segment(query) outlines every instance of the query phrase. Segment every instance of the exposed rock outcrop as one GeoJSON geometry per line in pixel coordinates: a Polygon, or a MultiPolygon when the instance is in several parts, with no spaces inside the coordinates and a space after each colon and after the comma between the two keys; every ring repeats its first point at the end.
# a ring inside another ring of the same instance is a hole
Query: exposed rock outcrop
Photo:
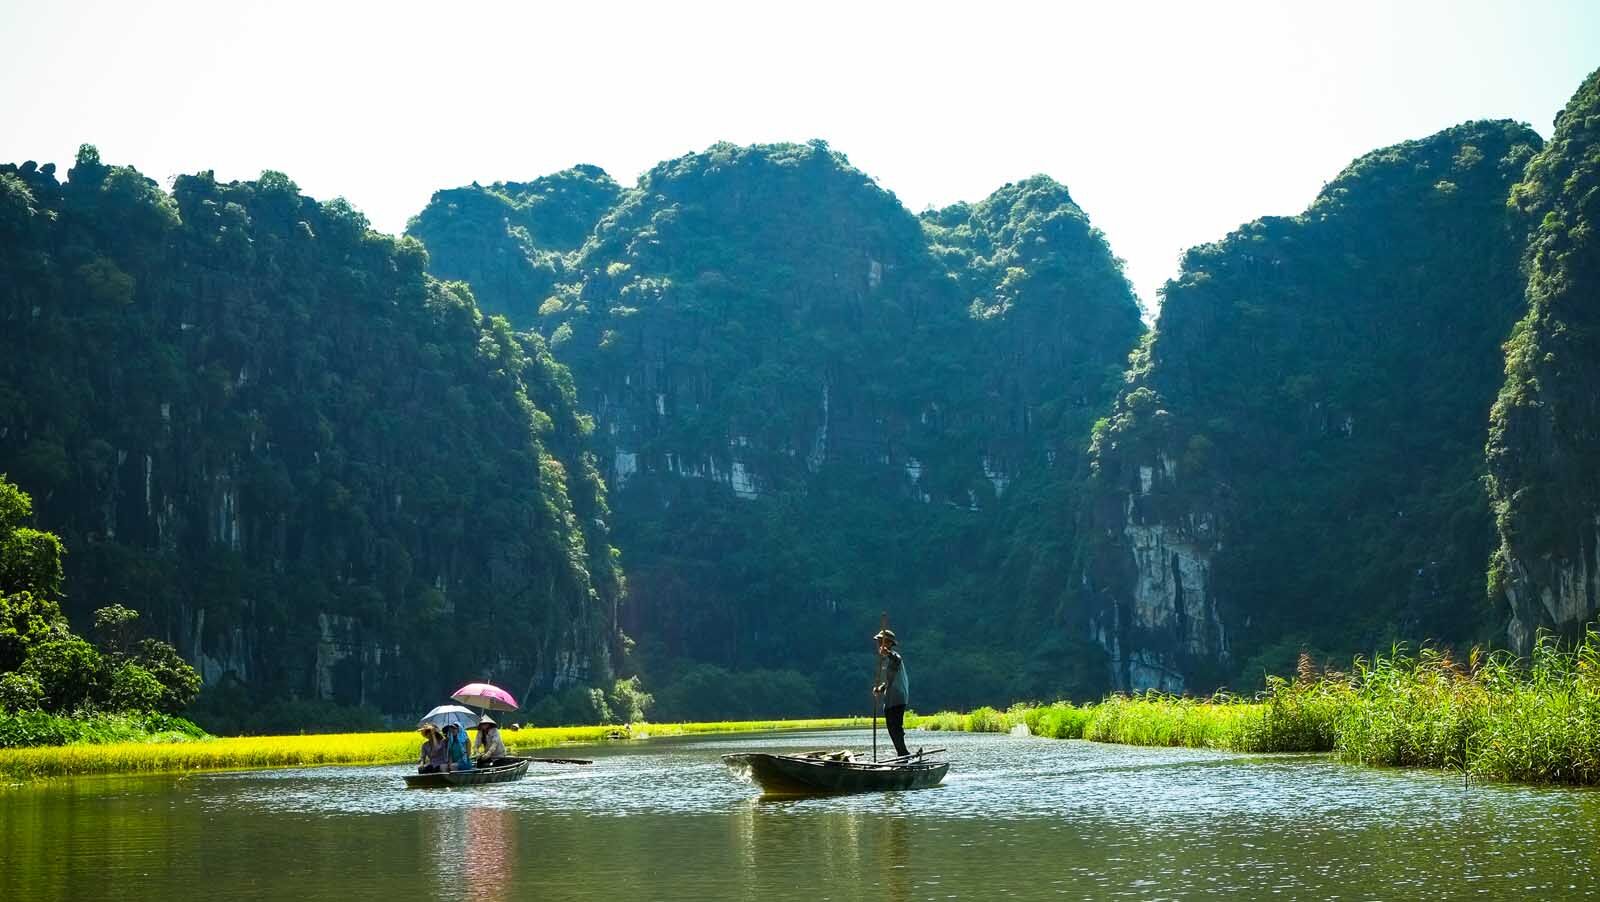
{"type": "Polygon", "coordinates": [[[1498,344],[1516,318],[1516,264],[1525,235],[1504,209],[1505,194],[1541,143],[1536,133],[1513,123],[1484,121],[1367,154],[1329,184],[1303,215],[1248,223],[1221,242],[1190,250],[1177,279],[1168,283],[1154,336],[1138,354],[1112,415],[1096,429],[1083,577],[1093,637],[1108,650],[1119,687],[1208,690],[1223,684],[1255,685],[1264,671],[1287,673],[1299,648],[1344,658],[1421,637],[1447,641],[1473,636],[1490,521],[1478,448],[1493,396],[1498,344]]]}
{"type": "Polygon", "coordinates": [[[1500,545],[1491,564],[1490,586],[1510,607],[1505,636],[1512,647],[1526,653],[1542,629],[1573,637],[1600,613],[1600,240],[1594,232],[1600,227],[1600,73],[1591,74],[1556,120],[1553,139],[1528,165],[1525,178],[1512,192],[1512,203],[1533,227],[1525,258],[1527,309],[1506,346],[1505,382],[1494,408],[1487,452],[1500,545]]]}

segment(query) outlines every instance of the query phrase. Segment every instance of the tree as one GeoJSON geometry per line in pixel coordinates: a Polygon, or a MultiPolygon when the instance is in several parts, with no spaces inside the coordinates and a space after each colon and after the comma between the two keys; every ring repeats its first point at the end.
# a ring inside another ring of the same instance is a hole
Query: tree
{"type": "Polygon", "coordinates": [[[170,644],[149,637],[136,642],[138,613],[118,603],[100,608],[94,614],[95,632],[102,644],[99,649],[73,633],[56,600],[62,579],[60,542],[54,535],[20,526],[31,511],[31,498],[0,477],[0,706],[14,711],[37,708],[60,713],[104,707],[120,711],[179,713],[194,698],[200,687],[199,675],[170,644]]]}

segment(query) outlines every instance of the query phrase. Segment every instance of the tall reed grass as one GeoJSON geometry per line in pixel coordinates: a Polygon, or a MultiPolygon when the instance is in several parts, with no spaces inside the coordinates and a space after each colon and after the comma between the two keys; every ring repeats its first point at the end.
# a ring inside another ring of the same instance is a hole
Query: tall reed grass
{"type": "Polygon", "coordinates": [[[1358,658],[1350,673],[1318,672],[1304,655],[1295,679],[1269,678],[1266,690],[1249,700],[1223,695],[1202,700],[1156,693],[1134,696],[1115,695],[1082,707],[1064,701],[1042,706],[1017,705],[1003,713],[984,707],[967,714],[946,711],[919,720],[923,729],[1002,731],[1023,722],[1034,735],[1140,745],[1202,747],[1247,752],[1332,752],[1341,760],[1362,764],[1456,769],[1485,780],[1600,785],[1600,634],[1591,630],[1577,646],[1564,646],[1550,636],[1541,637],[1529,659],[1523,661],[1503,652],[1485,655],[1475,651],[1462,663],[1440,649],[1425,648],[1414,654],[1401,645],[1369,662],[1358,658]]]}
{"type": "MultiPolygon", "coordinates": [[[[183,742],[124,742],[7,749],[0,749],[0,777],[18,780],[57,776],[309,766],[339,764],[398,764],[418,759],[420,740],[414,731],[265,737],[209,738],[183,742]]],[[[804,720],[729,722],[535,728],[501,732],[509,751],[519,752],[565,744],[711,733],[850,728],[868,725],[863,717],[804,720]]]]}
{"type": "Polygon", "coordinates": [[[1600,634],[1591,630],[1576,647],[1565,647],[1548,636],[1541,638],[1526,663],[1503,653],[1471,655],[1460,663],[1445,653],[1428,648],[1413,656],[1401,650],[1368,666],[1358,663],[1352,699],[1339,718],[1337,752],[1342,759],[1373,764],[1458,768],[1483,779],[1587,785],[1600,784],[1600,634]]]}
{"type": "Polygon", "coordinates": [[[1019,704],[1003,712],[985,705],[967,713],[943,711],[930,715],[907,714],[906,727],[935,731],[978,732],[1000,733],[1007,732],[1024,723],[1027,712],[1035,710],[1031,705],[1019,704]]]}

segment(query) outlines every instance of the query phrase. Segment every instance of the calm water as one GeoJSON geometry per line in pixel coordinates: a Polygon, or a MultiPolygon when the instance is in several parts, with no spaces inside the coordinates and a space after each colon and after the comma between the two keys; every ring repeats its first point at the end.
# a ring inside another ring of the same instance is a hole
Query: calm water
{"type": "Polygon", "coordinates": [[[870,745],[864,732],[657,741],[565,752],[597,759],[593,767],[547,766],[518,783],[455,790],[405,791],[399,767],[333,768],[145,778],[86,778],[0,791],[0,899],[476,899],[910,899],[1272,897],[1286,898],[1575,897],[1600,891],[1600,794],[1582,791],[1462,785],[1458,776],[1347,767],[1316,757],[1256,757],[1187,750],[1157,750],[990,735],[912,734],[912,743],[950,745],[953,773],[941,788],[915,792],[797,800],[763,800],[724,769],[717,755],[746,748],[780,751],[870,745]]]}

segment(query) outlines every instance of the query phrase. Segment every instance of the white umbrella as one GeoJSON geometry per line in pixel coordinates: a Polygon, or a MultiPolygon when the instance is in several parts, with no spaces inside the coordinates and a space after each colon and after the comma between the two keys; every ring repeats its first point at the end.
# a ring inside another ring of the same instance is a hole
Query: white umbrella
{"type": "Polygon", "coordinates": [[[450,723],[455,723],[464,731],[472,729],[478,723],[478,716],[465,707],[458,705],[441,705],[431,710],[419,721],[419,725],[429,723],[442,730],[450,723]]]}

